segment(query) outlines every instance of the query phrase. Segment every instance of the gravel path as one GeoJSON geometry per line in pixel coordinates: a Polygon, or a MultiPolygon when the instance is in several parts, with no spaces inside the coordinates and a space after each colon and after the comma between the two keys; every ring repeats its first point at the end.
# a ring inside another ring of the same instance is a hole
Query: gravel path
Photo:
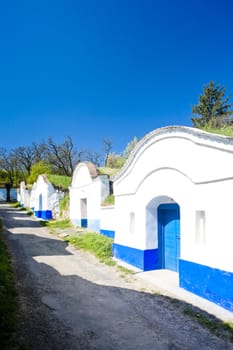
{"type": "Polygon", "coordinates": [[[57,236],[51,234],[34,219],[29,217],[23,212],[6,205],[0,205],[0,216],[3,220],[5,236],[13,261],[20,300],[19,329],[19,341],[28,345],[28,349],[37,350],[88,350],[96,349],[101,350],[182,349],[233,349],[233,345],[226,336],[218,337],[183,313],[186,304],[161,295],[153,294],[149,286],[134,275],[122,278],[116,267],[105,266],[97,261],[92,255],[78,251],[69,246],[57,236]]]}

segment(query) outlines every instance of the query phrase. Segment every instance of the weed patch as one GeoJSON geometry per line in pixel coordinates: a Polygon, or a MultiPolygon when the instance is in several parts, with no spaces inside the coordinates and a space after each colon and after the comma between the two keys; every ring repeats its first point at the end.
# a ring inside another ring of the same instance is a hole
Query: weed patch
{"type": "Polygon", "coordinates": [[[61,220],[53,220],[49,221],[43,220],[40,221],[41,225],[45,226],[52,229],[65,229],[73,227],[69,219],[63,219],[61,220]]]}
{"type": "Polygon", "coordinates": [[[110,206],[115,204],[115,198],[113,194],[105,198],[102,204],[104,206],[110,206]]]}
{"type": "Polygon", "coordinates": [[[11,206],[15,208],[17,208],[21,207],[20,203],[18,202],[14,202],[16,203],[11,203],[11,206]]]}
{"type": "Polygon", "coordinates": [[[2,233],[2,223],[0,219],[0,339],[1,349],[11,349],[11,340],[14,332],[16,328],[16,323],[17,301],[17,295],[15,286],[14,277],[10,257],[8,253],[7,248],[3,240],[2,233]]]}
{"type": "Polygon", "coordinates": [[[69,195],[67,194],[60,200],[59,204],[60,210],[60,216],[62,217],[65,212],[68,211],[69,205],[69,195]]]}
{"type": "Polygon", "coordinates": [[[58,175],[52,174],[48,174],[48,178],[51,183],[56,187],[62,190],[67,190],[71,183],[72,178],[67,176],[58,175]]]}
{"type": "Polygon", "coordinates": [[[223,135],[229,137],[233,137],[233,130],[232,126],[224,126],[221,128],[215,128],[207,126],[205,126],[201,128],[202,130],[215,134],[223,135]]]}
{"type": "Polygon", "coordinates": [[[232,342],[233,342],[233,323],[229,322],[224,322],[220,320],[213,318],[207,316],[189,307],[185,307],[183,311],[184,314],[189,316],[203,326],[218,336],[227,335],[232,342]]]}
{"type": "Polygon", "coordinates": [[[64,239],[67,241],[76,247],[76,248],[91,252],[93,254],[99,259],[99,261],[111,266],[112,266],[116,265],[115,261],[112,260],[112,245],[113,241],[112,239],[94,232],[85,232],[85,233],[77,235],[70,236],[64,239]]]}
{"type": "Polygon", "coordinates": [[[131,275],[135,273],[133,271],[129,269],[124,267],[125,266],[118,265],[117,268],[119,271],[125,274],[131,275]]]}

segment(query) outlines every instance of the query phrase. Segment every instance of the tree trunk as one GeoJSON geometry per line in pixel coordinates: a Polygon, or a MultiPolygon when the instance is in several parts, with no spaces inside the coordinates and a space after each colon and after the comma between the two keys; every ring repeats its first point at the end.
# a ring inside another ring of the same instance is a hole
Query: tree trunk
{"type": "Polygon", "coordinates": [[[12,183],[7,183],[5,184],[6,190],[6,202],[10,202],[11,200],[10,195],[10,191],[12,187],[12,183]]]}

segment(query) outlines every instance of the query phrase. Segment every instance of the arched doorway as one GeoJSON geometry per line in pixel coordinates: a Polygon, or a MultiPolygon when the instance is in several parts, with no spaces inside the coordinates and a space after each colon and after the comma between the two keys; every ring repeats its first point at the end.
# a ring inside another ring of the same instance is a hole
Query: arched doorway
{"type": "Polygon", "coordinates": [[[158,207],[158,243],[158,267],[161,269],[166,269],[174,271],[178,271],[178,265],[180,254],[180,209],[178,203],[170,203],[168,204],[160,204],[158,207]]]}

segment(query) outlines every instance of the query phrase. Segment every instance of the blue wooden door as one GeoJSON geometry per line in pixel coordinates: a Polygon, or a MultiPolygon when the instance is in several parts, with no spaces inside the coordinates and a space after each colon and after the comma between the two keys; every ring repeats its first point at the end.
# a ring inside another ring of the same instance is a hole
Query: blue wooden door
{"type": "Polygon", "coordinates": [[[158,208],[158,238],[159,260],[159,268],[166,269],[174,271],[178,271],[178,261],[180,254],[180,213],[178,204],[172,204],[161,204],[158,208]]]}

